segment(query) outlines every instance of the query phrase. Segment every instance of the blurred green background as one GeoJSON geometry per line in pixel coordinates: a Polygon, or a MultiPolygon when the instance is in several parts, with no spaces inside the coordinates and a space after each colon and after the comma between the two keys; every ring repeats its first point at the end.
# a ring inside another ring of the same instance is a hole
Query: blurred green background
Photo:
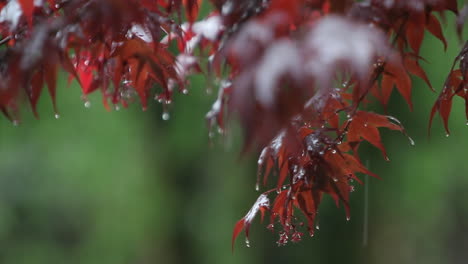
{"type": "MultiPolygon", "coordinates": [[[[352,219],[346,222],[343,208],[336,209],[330,198],[324,198],[319,217],[320,228],[314,238],[307,237],[300,243],[278,248],[275,243],[278,238],[256,219],[252,227],[250,249],[243,244],[243,233],[237,241],[234,254],[230,251],[233,224],[244,215],[259,194],[255,191],[256,157],[255,153],[239,159],[241,138],[235,124],[228,140],[217,137],[210,143],[204,118],[216,94],[207,95],[204,78],[194,75],[189,95],[177,95],[170,109],[170,121],[161,121],[162,108],[158,103],[152,103],[145,113],[137,103],[124,110],[108,112],[101,106],[99,93],[91,96],[91,108],[84,108],[79,87],[74,83],[70,88],[62,79],[57,99],[61,117],[55,120],[49,97],[44,94],[39,104],[40,120],[35,120],[29,110],[23,112],[23,123],[16,127],[2,117],[0,123],[0,263],[88,263],[105,264],[186,263],[244,263],[468,263],[468,164],[466,160],[468,141],[463,101],[456,98],[450,122],[451,136],[445,137],[440,118],[436,117],[431,138],[427,136],[428,115],[437,95],[416,78],[413,92],[414,112],[410,112],[402,97],[394,92],[389,113],[400,118],[417,145],[413,148],[404,136],[395,132],[381,131],[391,162],[385,162],[378,151],[369,147],[363,149],[361,156],[383,180],[368,179],[368,216],[365,220],[365,188],[359,185],[352,195],[352,219]]],[[[428,34],[421,54],[430,62],[423,65],[434,87],[439,91],[460,47],[453,29],[453,15],[449,14],[446,35],[450,45],[448,51],[443,53],[443,44],[428,34]]]]}

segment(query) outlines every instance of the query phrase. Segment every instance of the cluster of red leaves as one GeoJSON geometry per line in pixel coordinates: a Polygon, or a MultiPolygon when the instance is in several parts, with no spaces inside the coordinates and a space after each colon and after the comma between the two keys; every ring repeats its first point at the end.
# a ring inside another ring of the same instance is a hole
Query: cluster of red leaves
{"type": "MultiPolygon", "coordinates": [[[[277,174],[277,187],[261,194],[261,204],[255,203],[250,212],[235,225],[232,244],[243,229],[248,239],[248,231],[256,211],[270,214],[270,229],[278,222],[280,226],[278,245],[300,241],[303,234],[300,227],[304,225],[297,212],[301,212],[306,217],[308,234],[313,235],[315,219],[323,194],[331,195],[338,207],[342,202],[349,220],[349,195],[354,188],[351,182],[360,182],[357,173],[376,176],[364,167],[358,156],[358,149],[361,142],[366,141],[381,150],[384,156],[388,160],[378,129],[382,127],[406,133],[399,121],[392,117],[359,110],[360,105],[373,97],[386,107],[394,87],[412,108],[411,91],[412,87],[411,74],[420,78],[432,89],[429,79],[421,66],[420,49],[426,30],[447,46],[436,12],[443,16],[445,11],[458,12],[456,1],[367,1],[356,3],[349,1],[290,1],[272,0],[270,6],[244,24],[231,38],[223,51],[227,62],[232,68],[230,79],[232,83],[229,108],[239,114],[246,135],[246,148],[253,146],[265,146],[260,157],[257,184],[267,185],[267,179],[273,171],[277,174]],[[249,49],[239,44],[249,42],[249,49]],[[264,71],[272,74],[263,79],[264,71]],[[271,203],[267,197],[276,195],[271,203]],[[275,55],[281,63],[275,62],[275,55]],[[333,88],[338,83],[340,88],[333,88]]],[[[448,117],[452,94],[468,98],[466,76],[468,64],[464,56],[468,50],[467,46],[456,59],[461,69],[452,72],[431,116],[439,109],[445,121],[448,117]]]]}
{"type": "MultiPolygon", "coordinates": [[[[426,30],[447,46],[437,14],[443,18],[446,10],[457,14],[458,31],[461,32],[468,13],[466,6],[459,13],[456,0],[396,0],[392,1],[310,0],[210,0],[216,10],[204,20],[196,21],[201,0],[12,0],[0,2],[0,33],[2,37],[0,55],[0,109],[10,120],[18,120],[18,109],[22,100],[28,100],[36,117],[36,106],[43,86],[47,85],[55,108],[56,83],[59,69],[64,70],[81,85],[84,98],[93,91],[101,90],[104,106],[110,109],[109,104],[125,106],[137,96],[145,110],[148,98],[153,97],[164,105],[171,103],[174,90],[186,93],[186,76],[192,72],[201,72],[207,56],[207,71],[220,83],[217,99],[206,117],[210,126],[224,131],[226,117],[237,115],[244,132],[245,150],[262,149],[259,162],[257,189],[267,185],[271,174],[277,174],[276,187],[261,194],[249,212],[235,225],[232,241],[244,230],[247,237],[251,223],[258,212],[270,215],[270,228],[280,224],[278,245],[301,241],[303,223],[297,212],[302,212],[307,222],[306,229],[313,236],[315,218],[324,193],[330,195],[338,205],[343,204],[349,220],[349,196],[354,189],[352,181],[360,182],[358,174],[377,176],[364,167],[357,153],[361,144],[366,141],[381,150],[384,158],[388,159],[378,128],[386,128],[406,133],[399,121],[392,117],[362,110],[362,105],[373,98],[386,106],[395,87],[412,109],[411,88],[411,75],[421,78],[433,89],[421,65],[420,50],[426,30]],[[178,47],[178,53],[172,53],[169,48],[173,44],[178,47]],[[183,23],[184,15],[188,21],[183,23]]],[[[454,63],[444,88],[431,113],[431,120],[438,110],[447,128],[453,95],[462,96],[468,104],[468,48],[467,43],[454,63]]]]}
{"type": "Polygon", "coordinates": [[[177,86],[182,92],[184,83],[174,66],[176,58],[168,49],[170,42],[162,38],[169,35],[182,38],[184,34],[181,25],[181,8],[185,5],[186,15],[190,21],[194,21],[198,13],[199,2],[194,0],[183,1],[153,0],[76,0],[69,1],[61,0],[36,1],[31,0],[14,0],[2,3],[0,33],[3,37],[0,57],[2,82],[0,89],[0,109],[10,119],[18,120],[18,105],[24,96],[28,99],[36,116],[36,107],[42,88],[46,83],[57,113],[55,101],[57,75],[60,68],[67,72],[80,83],[85,101],[88,94],[98,89],[102,92],[104,105],[109,108],[108,103],[127,105],[137,93],[144,109],[153,87],[161,88],[155,96],[162,103],[171,103],[173,89],[177,86]]]}

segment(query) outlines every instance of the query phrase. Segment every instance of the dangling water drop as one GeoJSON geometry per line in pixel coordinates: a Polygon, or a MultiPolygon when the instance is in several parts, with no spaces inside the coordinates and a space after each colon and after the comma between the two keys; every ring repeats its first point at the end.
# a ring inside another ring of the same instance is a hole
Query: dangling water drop
{"type": "Polygon", "coordinates": [[[13,120],[12,122],[14,126],[19,126],[20,123],[19,120],[13,120]]]}
{"type": "Polygon", "coordinates": [[[350,221],[350,217],[348,215],[346,218],[346,221],[350,221]]]}
{"type": "Polygon", "coordinates": [[[320,227],[317,223],[316,228],[318,231],[320,228],[320,227]]]}
{"type": "Polygon", "coordinates": [[[385,160],[387,161],[391,161],[390,160],[388,156],[385,156],[385,160]]]}
{"type": "Polygon", "coordinates": [[[410,137],[408,137],[409,141],[410,141],[410,145],[413,146],[415,146],[415,141],[410,137]]]}
{"type": "Polygon", "coordinates": [[[468,120],[466,123],[467,127],[468,125],[468,120]]]}
{"type": "Polygon", "coordinates": [[[115,111],[119,111],[120,110],[120,106],[116,105],[114,105],[114,107],[115,111]]]}
{"type": "Polygon", "coordinates": [[[332,154],[336,154],[337,153],[336,149],[334,149],[330,152],[332,152],[332,154]]]}
{"type": "Polygon", "coordinates": [[[162,117],[163,120],[166,121],[170,119],[170,114],[167,112],[163,112],[162,117]]]}
{"type": "Polygon", "coordinates": [[[188,89],[183,89],[182,92],[184,94],[188,94],[189,93],[188,89]]]}
{"type": "Polygon", "coordinates": [[[448,133],[446,133],[446,137],[449,137],[451,135],[448,133]]]}
{"type": "Polygon", "coordinates": [[[248,238],[246,237],[245,239],[246,247],[250,247],[250,242],[248,238]]]}
{"type": "Polygon", "coordinates": [[[85,108],[90,108],[91,106],[91,102],[89,101],[85,101],[85,102],[84,104],[85,108]]]}
{"type": "Polygon", "coordinates": [[[259,183],[257,182],[255,186],[255,190],[258,191],[259,191],[260,187],[259,188],[259,183]]]}
{"type": "Polygon", "coordinates": [[[59,119],[60,117],[61,116],[57,113],[54,115],[55,119],[59,119]]]}

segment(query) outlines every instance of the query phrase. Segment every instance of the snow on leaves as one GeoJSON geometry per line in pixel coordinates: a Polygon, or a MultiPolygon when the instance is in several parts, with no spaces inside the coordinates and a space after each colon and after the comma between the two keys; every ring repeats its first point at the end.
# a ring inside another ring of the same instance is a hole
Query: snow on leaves
{"type": "MultiPolygon", "coordinates": [[[[277,175],[273,188],[261,194],[251,209],[235,226],[232,243],[243,230],[248,237],[251,223],[257,213],[270,215],[269,228],[279,232],[278,245],[284,245],[289,241],[297,242],[302,240],[304,223],[296,212],[302,212],[307,223],[306,231],[313,236],[315,218],[324,194],[330,195],[350,216],[349,200],[353,181],[359,182],[359,174],[375,175],[364,167],[359,158],[359,147],[364,141],[376,147],[388,158],[378,129],[385,128],[407,133],[397,119],[364,110],[365,104],[375,98],[386,108],[393,90],[397,90],[412,109],[412,75],[420,78],[432,89],[430,81],[421,65],[420,49],[427,32],[439,39],[446,49],[447,44],[438,16],[447,11],[457,14],[457,25],[460,36],[468,13],[466,5],[459,13],[456,0],[341,1],[337,0],[210,0],[215,9],[207,18],[198,18],[202,0],[11,0],[0,2],[0,79],[0,111],[17,124],[22,101],[28,101],[36,117],[39,99],[46,85],[57,115],[59,106],[55,101],[57,79],[61,69],[79,83],[85,100],[90,93],[100,90],[105,108],[125,106],[136,100],[146,109],[149,99],[154,98],[164,106],[172,102],[174,92],[187,93],[187,77],[192,73],[206,73],[219,85],[218,96],[205,117],[211,130],[217,126],[219,131],[226,130],[226,118],[237,117],[244,133],[244,151],[262,149],[258,164],[257,189],[271,185],[268,180],[277,175]],[[179,48],[175,53],[171,46],[179,48]]],[[[442,91],[431,112],[430,123],[438,111],[447,131],[453,96],[457,95],[465,100],[468,119],[468,43],[455,59],[442,91]]]]}

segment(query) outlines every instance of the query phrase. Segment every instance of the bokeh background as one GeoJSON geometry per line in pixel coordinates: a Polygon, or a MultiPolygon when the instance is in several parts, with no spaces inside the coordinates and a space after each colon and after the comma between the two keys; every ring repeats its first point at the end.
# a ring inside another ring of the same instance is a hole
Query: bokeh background
{"type": "MultiPolygon", "coordinates": [[[[29,110],[24,110],[22,124],[16,127],[2,117],[0,121],[0,263],[30,264],[73,263],[100,264],[199,263],[203,264],[258,263],[468,263],[468,132],[462,99],[456,99],[450,121],[451,135],[446,138],[439,116],[435,120],[431,137],[427,136],[428,116],[437,96],[420,80],[415,78],[413,91],[414,111],[410,110],[399,94],[392,94],[390,113],[401,120],[416,143],[412,148],[405,136],[395,132],[381,131],[391,162],[385,162],[378,150],[368,147],[362,148],[361,157],[383,180],[367,179],[367,192],[364,186],[357,186],[351,197],[352,219],[346,222],[343,208],[337,209],[329,197],[324,199],[319,216],[320,229],[313,238],[307,237],[300,243],[278,248],[276,235],[270,232],[256,219],[252,227],[251,248],[245,247],[242,234],[236,243],[235,252],[231,253],[231,236],[234,223],[246,213],[259,194],[254,190],[256,170],[256,153],[239,157],[242,139],[236,123],[232,123],[230,136],[224,138],[217,136],[210,142],[204,117],[217,93],[206,94],[207,83],[202,76],[193,76],[189,95],[177,95],[170,109],[170,121],[161,120],[162,107],[153,102],[145,113],[137,103],[124,110],[107,112],[101,104],[99,93],[90,97],[92,107],[84,108],[79,87],[74,82],[69,88],[65,79],[61,80],[57,99],[61,117],[56,119],[48,96],[42,96],[39,105],[41,120],[35,120],[29,110]]],[[[442,43],[428,34],[421,54],[429,61],[423,64],[434,87],[439,91],[460,47],[453,25],[453,15],[449,13],[445,32],[450,47],[444,53],[442,43]]]]}

